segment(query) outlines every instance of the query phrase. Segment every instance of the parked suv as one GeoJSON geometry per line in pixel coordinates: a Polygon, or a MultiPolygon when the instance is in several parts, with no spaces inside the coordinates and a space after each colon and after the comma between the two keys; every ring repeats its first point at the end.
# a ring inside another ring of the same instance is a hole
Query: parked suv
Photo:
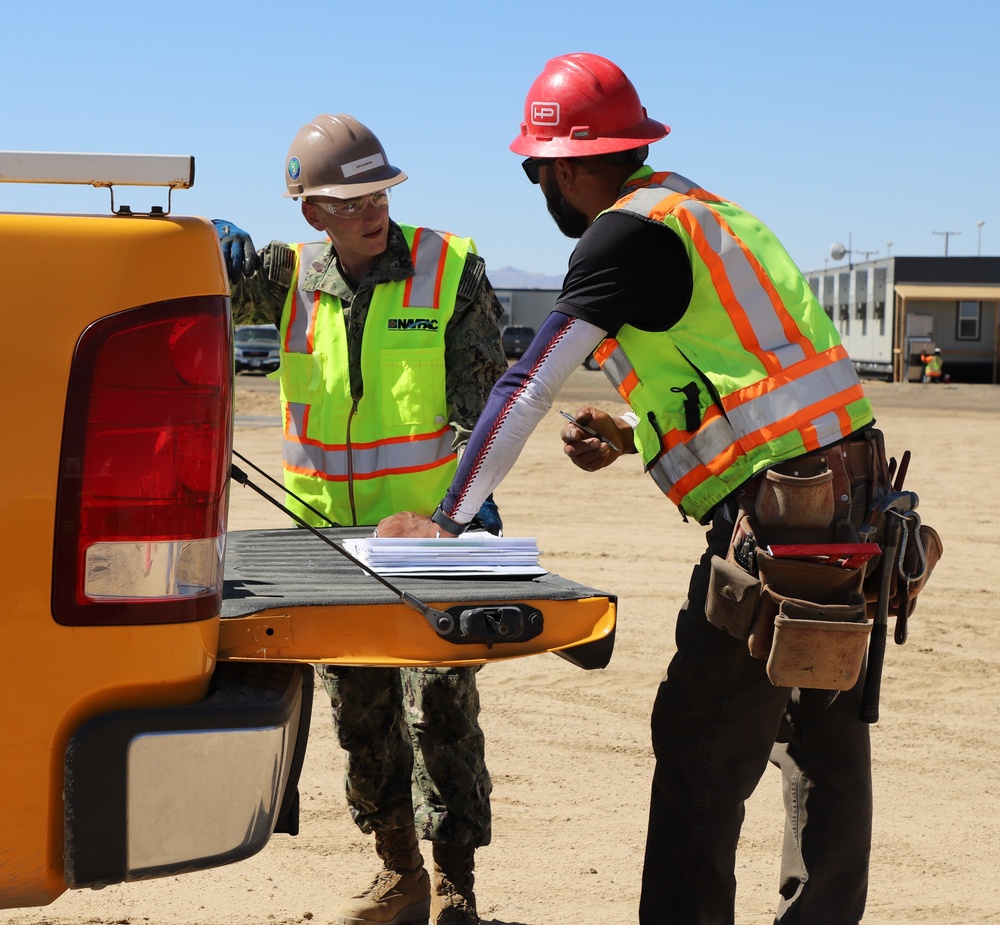
{"type": "Polygon", "coordinates": [[[247,371],[271,372],[277,369],[280,361],[279,354],[280,341],[277,328],[272,324],[265,325],[247,325],[238,327],[235,332],[234,341],[235,370],[237,373],[247,371]]]}
{"type": "Polygon", "coordinates": [[[502,332],[502,344],[505,354],[509,358],[519,358],[525,351],[535,335],[535,330],[531,327],[525,326],[507,325],[502,332]]]}

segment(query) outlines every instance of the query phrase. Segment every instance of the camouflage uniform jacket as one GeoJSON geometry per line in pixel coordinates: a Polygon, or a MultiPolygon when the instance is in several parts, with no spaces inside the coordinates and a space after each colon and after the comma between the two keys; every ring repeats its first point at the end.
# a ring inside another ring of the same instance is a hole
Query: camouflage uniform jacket
{"type": "MultiPolygon", "coordinates": [[[[454,449],[463,449],[495,381],[508,368],[500,340],[499,321],[503,311],[486,276],[484,259],[469,253],[461,278],[454,312],[445,333],[446,388],[450,425],[455,432],[454,449]]],[[[356,401],[364,391],[361,370],[361,347],[365,324],[374,289],[378,284],[406,279],[415,274],[409,250],[399,226],[390,221],[387,247],[354,291],[341,273],[332,243],[306,271],[302,286],[305,291],[321,291],[340,298],[348,331],[350,380],[352,395],[356,401]]],[[[234,324],[273,323],[280,327],[281,315],[292,282],[286,243],[273,242],[261,250],[262,269],[234,284],[231,294],[234,324]]]]}

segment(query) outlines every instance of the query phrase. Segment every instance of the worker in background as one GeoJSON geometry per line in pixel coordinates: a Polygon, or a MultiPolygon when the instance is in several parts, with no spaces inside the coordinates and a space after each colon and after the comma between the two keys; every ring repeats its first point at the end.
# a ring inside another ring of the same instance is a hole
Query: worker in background
{"type": "MultiPolygon", "coordinates": [[[[655,700],[651,722],[656,765],[653,779],[639,918],[646,925],[734,922],[735,857],[745,805],[770,760],[784,772],[787,818],[777,921],[859,923],[865,907],[871,837],[871,779],[869,727],[858,719],[861,684],[831,700],[830,692],[775,687],[745,641],[706,621],[712,556],[726,557],[740,510],[741,494],[774,464],[837,446],[831,460],[857,453],[864,482],[876,468],[887,481],[885,455],[869,439],[873,411],[835,329],[779,241],[757,218],[682,176],[645,166],[649,144],[667,136],[669,126],[648,117],[631,82],[614,63],[594,54],[569,54],[550,60],[527,94],[521,131],[511,144],[530,182],[539,184],[549,212],[564,234],[578,239],[560,295],[526,353],[496,384],[450,487],[432,517],[410,512],[380,522],[378,536],[459,535],[510,468],[569,375],[593,352],[633,411],[617,417],[585,405],[575,417],[603,435],[599,440],[571,423],[561,431],[566,455],[584,470],[599,470],[633,453],[684,517],[708,526],[707,549],[694,571],[676,629],[677,649],[655,700]]],[[[655,537],[645,537],[638,548],[656,548],[655,537]]]]}
{"type": "MultiPolygon", "coordinates": [[[[398,510],[432,511],[452,479],[459,456],[496,380],[508,368],[500,340],[501,309],[472,240],[390,220],[390,189],[407,179],[369,129],[349,115],[322,114],[298,130],[285,161],[286,196],[300,201],[302,217],[323,239],[302,245],[273,242],[257,254],[247,234],[229,221],[215,221],[231,280],[234,321],[278,324],[281,343],[279,378],[283,428],[283,468],[290,509],[315,526],[373,524],[398,510]]],[[[475,668],[355,668],[317,667],[331,698],[334,724],[346,756],[346,792],[350,813],[363,832],[372,833],[383,867],[369,886],[339,908],[333,918],[342,925],[396,925],[431,920],[439,925],[476,925],[473,866],[476,848],[490,843],[490,777],[486,767],[475,668]],[[431,841],[435,876],[430,884],[417,836],[431,841]]],[[[500,533],[501,521],[491,498],[483,500],[476,527],[500,533]]]]}
{"type": "Polygon", "coordinates": [[[933,352],[921,355],[921,360],[924,364],[924,370],[922,382],[925,386],[929,383],[939,383],[941,379],[943,367],[943,361],[940,348],[934,348],[933,352]]]}

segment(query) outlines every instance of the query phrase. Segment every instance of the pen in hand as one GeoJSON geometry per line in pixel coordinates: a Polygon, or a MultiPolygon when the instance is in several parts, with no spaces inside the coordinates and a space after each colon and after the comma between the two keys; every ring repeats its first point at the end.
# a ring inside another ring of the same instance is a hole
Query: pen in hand
{"type": "Polygon", "coordinates": [[[621,449],[613,442],[602,435],[592,428],[577,421],[574,417],[564,410],[560,410],[560,414],[565,418],[574,424],[586,433],[597,438],[603,442],[608,444],[611,448],[617,452],[621,452],[621,449]]]}

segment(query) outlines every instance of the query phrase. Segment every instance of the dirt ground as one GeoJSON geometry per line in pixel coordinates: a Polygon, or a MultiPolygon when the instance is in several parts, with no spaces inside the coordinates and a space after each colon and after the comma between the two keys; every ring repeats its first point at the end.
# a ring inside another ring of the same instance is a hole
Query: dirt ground
{"type": "MultiPolygon", "coordinates": [[[[488,764],[493,778],[494,842],[477,854],[477,893],[482,919],[492,925],[530,925],[561,920],[586,925],[635,920],[652,760],[647,721],[655,690],[673,650],[673,621],[704,531],[682,521],[629,456],[604,473],[582,474],[562,456],[557,439],[561,419],[551,412],[496,495],[509,536],[536,536],[549,570],[619,595],[617,646],[608,669],[587,673],[550,654],[490,664],[479,673],[488,764]]],[[[945,553],[920,601],[906,646],[887,645],[880,721],[872,727],[876,813],[867,923],[1000,923],[1000,693],[1000,630],[993,584],[999,577],[994,477],[1000,452],[1000,387],[949,384],[928,387],[872,382],[867,386],[891,455],[914,452],[905,486],[920,495],[920,515],[944,537],[945,553]]],[[[277,837],[250,861],[208,872],[63,896],[46,908],[0,913],[0,921],[16,925],[115,923],[166,925],[330,924],[337,900],[363,886],[376,868],[371,842],[349,823],[341,788],[342,760],[331,733],[328,701],[318,696],[301,788],[301,835],[277,837]]],[[[738,923],[760,925],[773,921],[783,818],[778,771],[769,768],[748,806],[738,860],[738,923]]],[[[280,471],[275,387],[262,378],[238,378],[236,449],[276,477],[280,471]]],[[[231,530],[287,525],[279,512],[249,490],[233,487],[231,530]]],[[[566,386],[558,405],[571,411],[586,400],[612,410],[620,403],[600,373],[580,370],[566,386]]]]}

